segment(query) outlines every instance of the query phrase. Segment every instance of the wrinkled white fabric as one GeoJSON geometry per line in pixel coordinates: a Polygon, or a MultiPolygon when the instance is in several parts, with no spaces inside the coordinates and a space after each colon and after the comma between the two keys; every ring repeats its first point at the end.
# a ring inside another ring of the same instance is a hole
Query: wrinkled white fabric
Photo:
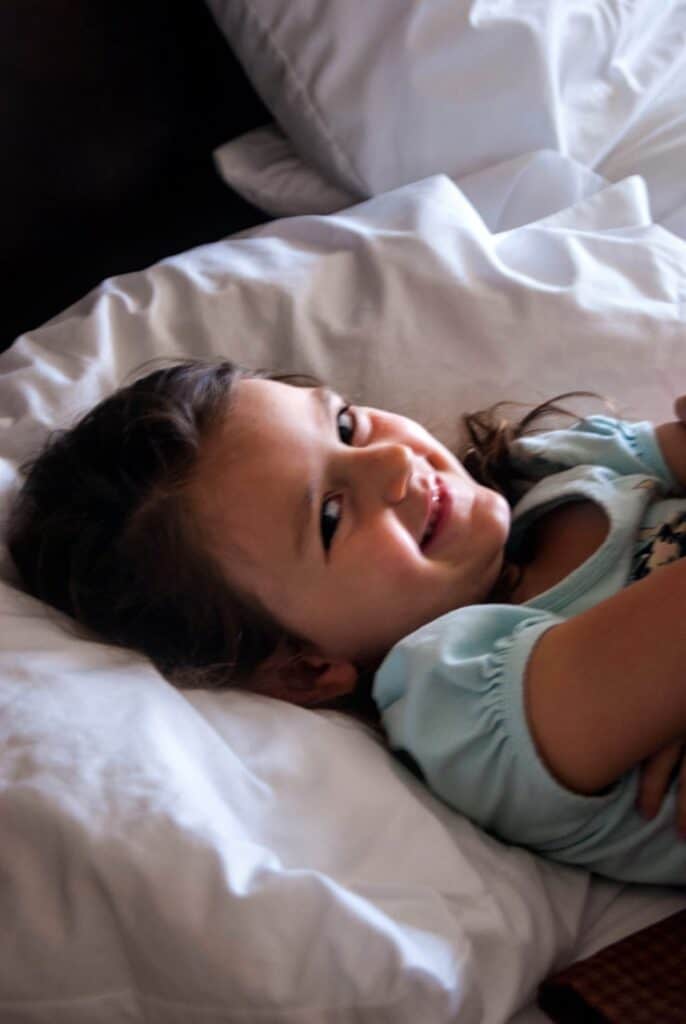
{"type": "Polygon", "coordinates": [[[446,173],[460,185],[463,177],[540,150],[553,151],[614,182],[635,173],[644,176],[657,221],[686,237],[686,2],[682,0],[473,0],[374,0],[207,0],[210,8],[260,94],[304,161],[321,172],[328,182],[358,197],[374,195],[435,173],[446,173]]]}
{"type": "MultiPolygon", "coordinates": [[[[154,1022],[233,1021],[502,1024],[530,1002],[545,972],[683,906],[673,892],[618,889],[495,843],[431,798],[361,726],[334,714],[314,714],[246,694],[177,693],[139,658],[80,635],[66,619],[19,592],[5,552],[0,562],[0,1019],[24,1024],[117,1024],[122,1020],[154,1022]]],[[[576,386],[614,393],[624,415],[666,416],[686,369],[681,303],[686,277],[683,241],[650,224],[645,191],[637,178],[600,191],[538,225],[493,235],[459,189],[439,176],[326,218],[306,217],[283,221],[166,260],[142,272],[113,278],[44,327],[25,335],[0,357],[0,518],[18,481],[17,466],[54,427],[64,425],[152,356],[222,353],[246,363],[315,372],[355,399],[385,405],[423,419],[447,441],[454,435],[457,413],[505,397],[533,401],[576,386]]]]}
{"type": "Polygon", "coordinates": [[[221,177],[246,200],[274,217],[313,213],[317,214],[333,212],[354,204],[356,196],[330,183],[320,173],[297,155],[290,141],[274,124],[255,129],[233,139],[216,149],[214,155],[215,165],[221,177]]]}
{"type": "MultiPolygon", "coordinates": [[[[289,139],[274,124],[255,129],[226,143],[214,152],[215,164],[225,182],[248,201],[273,216],[286,216],[337,212],[355,202],[353,195],[327,181],[318,169],[299,157],[289,139]]],[[[455,182],[492,233],[509,230],[558,212],[593,194],[608,183],[605,179],[569,158],[550,150],[526,154],[456,178],[455,182]]]]}

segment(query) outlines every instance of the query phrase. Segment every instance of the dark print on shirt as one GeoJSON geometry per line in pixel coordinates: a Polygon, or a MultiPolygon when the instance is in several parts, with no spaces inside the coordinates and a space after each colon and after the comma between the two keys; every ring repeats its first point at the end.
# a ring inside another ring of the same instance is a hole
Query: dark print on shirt
{"type": "Polygon", "coordinates": [[[662,524],[652,527],[643,528],[639,531],[629,581],[633,582],[647,576],[654,570],[686,555],[686,512],[679,512],[662,524]]]}

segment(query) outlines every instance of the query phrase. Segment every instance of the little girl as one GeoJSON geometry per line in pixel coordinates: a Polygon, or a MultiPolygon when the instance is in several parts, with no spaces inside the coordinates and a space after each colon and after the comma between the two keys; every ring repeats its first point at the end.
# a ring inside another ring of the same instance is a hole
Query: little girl
{"type": "Polygon", "coordinates": [[[138,648],[179,685],[239,685],[307,707],[338,706],[373,697],[392,748],[408,757],[435,793],[499,837],[622,880],[686,883],[686,845],[673,827],[678,786],[666,778],[679,766],[686,729],[686,630],[683,625],[686,559],[686,428],[680,421],[656,427],[593,415],[566,429],[532,433],[532,424],[557,407],[547,402],[513,427],[489,412],[465,417],[471,445],[461,462],[417,423],[386,411],[349,405],[340,396],[308,379],[247,372],[229,363],[187,362],[155,371],[104,400],[69,431],[58,433],[31,466],[11,515],[8,545],[28,589],[112,642],[138,648]]]}

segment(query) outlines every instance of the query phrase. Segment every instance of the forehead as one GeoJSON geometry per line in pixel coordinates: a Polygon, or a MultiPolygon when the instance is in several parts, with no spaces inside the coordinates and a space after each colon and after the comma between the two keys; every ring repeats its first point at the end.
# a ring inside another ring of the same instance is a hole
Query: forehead
{"type": "Polygon", "coordinates": [[[313,428],[313,389],[297,387],[276,381],[250,379],[238,381],[226,413],[204,441],[188,494],[192,516],[204,539],[217,555],[252,563],[265,545],[271,549],[279,542],[288,522],[287,507],[298,481],[307,467],[307,435],[313,428]]]}
{"type": "Polygon", "coordinates": [[[282,454],[284,446],[292,442],[310,426],[314,389],[294,386],[284,382],[259,379],[239,380],[234,389],[229,407],[203,444],[198,467],[214,475],[225,467],[232,469],[231,475],[237,486],[244,477],[258,472],[263,461],[282,454]]]}

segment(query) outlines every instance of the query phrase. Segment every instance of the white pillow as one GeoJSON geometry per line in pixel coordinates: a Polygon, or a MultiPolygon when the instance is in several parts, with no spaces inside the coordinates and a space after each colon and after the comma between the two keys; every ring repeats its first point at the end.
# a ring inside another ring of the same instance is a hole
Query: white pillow
{"type": "Polygon", "coordinates": [[[315,169],[299,158],[289,139],[274,125],[268,125],[251,131],[230,140],[214,151],[214,161],[220,176],[247,201],[275,217],[312,213],[319,214],[334,212],[354,203],[356,197],[330,183],[315,169]]]}
{"type": "MultiPolygon", "coordinates": [[[[631,895],[630,911],[616,904],[621,890],[492,841],[431,797],[363,727],[337,714],[316,714],[246,694],[179,693],[137,656],[103,645],[16,588],[7,557],[0,567],[0,874],[3,897],[0,1017],[23,1024],[116,1024],[123,1019],[169,1024],[208,1021],[351,1022],[500,1024],[531,999],[544,973],[576,955],[600,911],[618,906],[613,930],[591,932],[606,942],[682,906],[684,899],[659,890],[631,895]]],[[[446,441],[455,435],[457,412],[503,397],[538,400],[564,388],[593,387],[617,395],[626,414],[664,416],[686,377],[686,353],[680,303],[686,281],[685,243],[648,223],[644,189],[636,179],[603,191],[549,222],[493,237],[455,186],[439,176],[327,218],[305,217],[265,225],[247,234],[170,258],[145,271],[112,279],[50,323],[20,339],[0,359],[0,500],[4,509],[18,481],[17,465],[47,433],[111,390],[135,367],[153,356],[221,353],[248,363],[314,372],[356,398],[396,408],[429,422],[446,441]]]]}
{"type": "Polygon", "coordinates": [[[463,0],[373,0],[206,0],[257,90],[304,160],[313,165],[332,183],[358,197],[373,195],[440,171],[459,183],[460,177],[538,149],[554,150],[613,180],[634,173],[645,174],[652,200],[665,216],[686,204],[686,127],[681,116],[686,85],[686,7],[678,0],[635,0],[589,0],[581,5],[564,0],[463,0]]]}

